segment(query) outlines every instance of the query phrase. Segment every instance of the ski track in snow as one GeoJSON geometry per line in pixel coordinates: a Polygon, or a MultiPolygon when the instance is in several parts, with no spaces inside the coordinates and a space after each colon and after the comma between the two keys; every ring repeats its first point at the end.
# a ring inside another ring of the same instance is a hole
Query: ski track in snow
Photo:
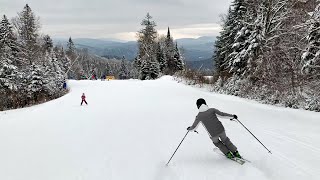
{"type": "Polygon", "coordinates": [[[298,180],[303,179],[314,180],[319,179],[320,141],[320,113],[297,110],[266,105],[236,97],[207,92],[203,89],[196,88],[177,83],[168,75],[158,80],[150,81],[129,80],[125,81],[69,81],[70,93],[58,99],[43,104],[21,109],[0,112],[0,180],[126,180],[131,179],[144,180],[211,180],[215,179],[242,180],[298,180]],[[228,136],[237,147],[242,155],[251,162],[240,165],[213,152],[214,145],[210,140],[206,131],[201,125],[198,129],[199,134],[190,132],[168,166],[165,165],[186,132],[186,128],[192,124],[195,117],[198,112],[195,103],[199,97],[206,99],[209,106],[217,108],[222,111],[239,115],[239,119],[274,153],[270,154],[238,123],[232,122],[227,119],[220,119],[224,125],[228,136]],[[86,93],[88,106],[80,106],[82,92],[86,93]]]}

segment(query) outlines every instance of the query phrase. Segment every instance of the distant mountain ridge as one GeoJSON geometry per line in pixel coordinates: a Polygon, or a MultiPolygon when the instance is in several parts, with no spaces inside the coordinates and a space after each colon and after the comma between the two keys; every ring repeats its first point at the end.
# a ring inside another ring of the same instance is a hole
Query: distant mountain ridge
{"type": "MultiPolygon", "coordinates": [[[[138,49],[137,44],[138,43],[134,41],[124,42],[120,40],[112,39],[102,39],[80,38],[75,38],[73,40],[77,48],[84,48],[88,49],[92,53],[101,56],[112,58],[121,58],[124,56],[129,60],[133,60],[137,55],[138,49]]],[[[200,61],[208,59],[212,57],[215,37],[210,37],[206,36],[195,39],[191,38],[187,38],[177,39],[178,44],[181,49],[186,61],[200,61]]],[[[54,39],[54,44],[61,44],[65,47],[67,43],[67,39],[59,38],[54,39]]]]}
{"type": "Polygon", "coordinates": [[[214,50],[214,43],[216,39],[217,38],[213,37],[204,36],[196,39],[190,38],[177,39],[178,45],[182,48],[184,52],[183,52],[186,61],[201,61],[206,60],[212,58],[214,50]]]}
{"type": "MultiPolygon", "coordinates": [[[[124,55],[127,59],[132,60],[136,57],[138,49],[137,46],[136,42],[133,41],[129,42],[123,42],[112,40],[99,39],[83,38],[76,38],[74,39],[73,39],[75,46],[80,49],[86,48],[90,52],[99,56],[109,57],[113,58],[122,58],[124,55]]],[[[66,46],[68,40],[66,39],[54,39],[54,43],[57,44],[61,44],[64,46],[66,46]]]]}
{"type": "Polygon", "coordinates": [[[211,59],[207,59],[198,61],[187,61],[185,62],[187,67],[191,69],[198,70],[204,72],[212,72],[214,68],[214,63],[212,58],[209,58],[211,59]]]}

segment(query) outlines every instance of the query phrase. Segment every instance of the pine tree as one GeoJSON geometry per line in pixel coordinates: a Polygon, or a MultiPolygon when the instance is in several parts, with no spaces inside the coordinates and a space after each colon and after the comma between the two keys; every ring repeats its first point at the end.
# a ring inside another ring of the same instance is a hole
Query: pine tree
{"type": "Polygon", "coordinates": [[[53,48],[53,44],[52,40],[49,35],[44,35],[46,36],[43,36],[40,43],[41,43],[42,56],[41,57],[38,64],[46,65],[47,63],[49,54],[52,54],[53,48]]]}
{"type": "Polygon", "coordinates": [[[139,71],[140,71],[141,67],[141,57],[140,59],[141,55],[139,53],[136,58],[135,56],[134,62],[133,60],[133,65],[136,70],[139,71]]]}
{"type": "Polygon", "coordinates": [[[17,46],[16,39],[13,33],[11,24],[9,22],[6,16],[4,15],[0,25],[0,86],[2,90],[8,90],[12,91],[17,89],[17,81],[18,71],[16,66],[14,62],[16,58],[17,52],[17,46]]]}
{"type": "Polygon", "coordinates": [[[38,35],[39,27],[39,20],[35,15],[27,3],[22,12],[18,13],[18,17],[15,20],[15,26],[19,35],[19,42],[23,48],[25,52],[24,51],[25,56],[24,57],[26,62],[24,63],[29,63],[29,65],[36,61],[39,55],[39,50],[38,52],[39,46],[37,42],[37,41],[39,34],[38,35]]]}
{"type": "Polygon", "coordinates": [[[145,18],[141,23],[142,27],[143,26],[145,27],[138,32],[138,37],[139,55],[141,57],[145,56],[144,55],[153,51],[157,36],[157,32],[155,28],[156,26],[156,24],[153,20],[152,22],[152,17],[148,12],[145,18]]]}
{"type": "Polygon", "coordinates": [[[231,47],[234,40],[235,34],[232,30],[233,26],[234,17],[233,12],[231,8],[229,8],[229,10],[223,25],[222,31],[220,32],[220,36],[218,36],[216,41],[215,44],[215,48],[214,55],[213,57],[216,70],[215,72],[220,76],[224,76],[223,73],[227,73],[229,72],[228,67],[228,58],[232,51],[231,47]]]}
{"type": "Polygon", "coordinates": [[[63,46],[56,46],[54,49],[57,59],[60,63],[61,65],[60,69],[64,72],[65,76],[66,77],[71,67],[71,63],[70,59],[66,56],[63,46]]]}
{"type": "Polygon", "coordinates": [[[12,91],[17,89],[17,80],[18,72],[17,68],[13,63],[11,59],[13,59],[12,53],[11,49],[7,46],[1,48],[0,59],[0,89],[8,89],[12,91]]]}
{"type": "Polygon", "coordinates": [[[139,51],[138,56],[135,61],[135,66],[138,68],[140,76],[141,79],[145,79],[149,78],[153,79],[158,78],[159,72],[159,63],[156,58],[156,44],[157,32],[155,28],[156,27],[156,23],[152,20],[152,18],[149,13],[148,13],[144,20],[143,20],[141,24],[141,25],[145,27],[138,32],[138,43],[139,51]]]}
{"type": "Polygon", "coordinates": [[[139,59],[140,63],[141,62],[139,73],[139,79],[144,80],[148,80],[152,78],[149,77],[150,67],[150,62],[147,58],[146,55],[139,59]]]}
{"type": "Polygon", "coordinates": [[[49,35],[45,35],[43,38],[43,48],[44,52],[48,52],[52,50],[53,46],[53,42],[50,36],[49,35]]]}
{"type": "Polygon", "coordinates": [[[214,68],[214,70],[217,75],[221,76],[221,72],[226,69],[223,67],[224,59],[225,59],[223,55],[223,51],[224,45],[225,45],[222,37],[221,36],[222,33],[220,31],[220,36],[217,36],[216,39],[214,47],[214,54],[212,58],[213,60],[215,70],[214,68]]]}
{"type": "Polygon", "coordinates": [[[216,73],[220,75],[232,74],[237,73],[235,74],[241,75],[246,68],[247,64],[247,60],[243,55],[245,47],[249,45],[247,40],[251,32],[247,24],[249,19],[251,20],[249,13],[248,6],[249,1],[243,0],[234,0],[229,10],[223,26],[223,29],[220,34],[220,37],[218,37],[215,46],[215,53],[214,58],[216,69],[216,73]]]}
{"type": "Polygon", "coordinates": [[[142,80],[149,80],[158,78],[160,70],[159,65],[159,64],[154,57],[151,56],[147,54],[145,56],[141,58],[141,68],[139,78],[142,80]]]}
{"type": "Polygon", "coordinates": [[[44,65],[45,71],[44,77],[46,80],[47,78],[49,83],[46,86],[48,93],[53,94],[61,89],[62,86],[65,79],[65,74],[64,70],[65,68],[62,61],[58,59],[59,52],[56,52],[53,47],[53,43],[52,40],[49,35],[45,35],[43,39],[44,40],[43,47],[45,55],[44,61],[45,61],[44,65]]]}
{"type": "Polygon", "coordinates": [[[165,47],[164,52],[167,65],[166,74],[174,75],[173,74],[175,73],[176,69],[176,65],[174,56],[175,54],[175,46],[173,40],[172,36],[171,38],[170,28],[168,27],[167,35],[165,41],[165,47]]]}
{"type": "Polygon", "coordinates": [[[71,37],[70,37],[67,44],[66,54],[68,59],[70,59],[71,67],[69,68],[71,68],[68,73],[68,77],[71,77],[79,79],[84,77],[85,76],[83,71],[83,67],[80,65],[78,60],[79,56],[76,49],[75,45],[71,37]]]}
{"type": "Polygon", "coordinates": [[[245,22],[247,22],[246,15],[248,6],[245,2],[244,0],[235,0],[232,5],[233,7],[232,16],[234,17],[233,21],[232,34],[235,34],[234,38],[234,42],[231,45],[232,50],[233,52],[229,55],[228,60],[228,66],[230,67],[230,71],[236,73],[240,75],[244,72],[247,65],[247,58],[243,55],[245,47],[249,45],[247,40],[250,35],[251,31],[245,22]]]}
{"type": "Polygon", "coordinates": [[[177,42],[176,43],[174,54],[174,58],[176,66],[176,70],[175,68],[176,71],[180,71],[184,69],[184,66],[183,59],[180,53],[177,42]]]}
{"type": "Polygon", "coordinates": [[[170,29],[168,26],[167,34],[165,42],[167,47],[168,47],[168,53],[172,53],[174,48],[174,44],[173,39],[171,35],[170,29]]]}
{"type": "Polygon", "coordinates": [[[76,57],[76,48],[73,41],[71,37],[70,37],[68,41],[67,46],[66,55],[72,60],[70,61],[74,61],[76,57]]]}
{"type": "Polygon", "coordinates": [[[316,76],[320,76],[320,5],[319,5],[314,12],[312,17],[309,21],[310,27],[309,26],[307,41],[308,39],[308,44],[306,49],[302,56],[302,63],[303,65],[302,70],[305,74],[310,75],[317,75],[313,78],[316,78],[316,76]]]}
{"type": "Polygon", "coordinates": [[[44,72],[43,77],[45,84],[43,84],[45,88],[46,92],[52,95],[59,91],[60,90],[61,90],[65,77],[64,75],[65,75],[61,68],[62,65],[61,65],[57,59],[56,55],[52,48],[46,52],[44,68],[44,72]]]}
{"type": "Polygon", "coordinates": [[[32,64],[28,70],[29,71],[25,74],[27,75],[25,85],[26,85],[25,89],[27,93],[28,97],[32,98],[35,101],[39,100],[38,97],[43,95],[44,94],[43,89],[44,91],[44,85],[48,83],[46,79],[44,77],[44,70],[41,66],[33,64],[32,64]]]}
{"type": "Polygon", "coordinates": [[[107,62],[105,68],[104,74],[107,76],[109,76],[113,75],[113,73],[110,63],[107,62]]]}
{"type": "Polygon", "coordinates": [[[20,52],[16,37],[14,33],[13,34],[12,26],[6,16],[4,15],[0,25],[0,53],[3,53],[2,50],[4,51],[5,49],[6,53],[10,53],[8,56],[8,54],[5,56],[9,57],[9,56],[11,57],[10,61],[12,61],[13,65],[17,66],[19,63],[19,52],[20,52]]]}
{"type": "Polygon", "coordinates": [[[158,61],[154,58],[152,58],[150,62],[149,76],[151,79],[155,79],[159,77],[160,69],[158,61]]]}
{"type": "Polygon", "coordinates": [[[120,79],[127,79],[129,75],[127,67],[125,63],[125,57],[123,57],[121,61],[121,63],[120,67],[121,65],[119,75],[120,79]]]}
{"type": "Polygon", "coordinates": [[[164,72],[165,68],[167,67],[167,63],[165,57],[164,51],[162,47],[161,46],[160,42],[158,42],[157,45],[156,56],[157,60],[159,63],[160,72],[164,72]]]}

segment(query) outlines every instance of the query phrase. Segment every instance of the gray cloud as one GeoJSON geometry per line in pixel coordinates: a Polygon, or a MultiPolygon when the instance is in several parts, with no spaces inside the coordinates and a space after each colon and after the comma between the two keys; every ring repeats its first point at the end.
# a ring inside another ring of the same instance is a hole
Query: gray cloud
{"type": "Polygon", "coordinates": [[[220,19],[219,15],[226,13],[229,6],[232,0],[140,0],[51,0],[0,0],[0,13],[13,18],[23,7],[27,2],[33,10],[40,18],[42,25],[42,32],[47,33],[55,37],[66,37],[70,36],[77,37],[89,37],[93,38],[114,37],[124,39],[133,39],[132,35],[141,28],[140,23],[148,11],[157,23],[158,29],[162,32],[169,26],[177,33],[181,36],[195,37],[205,35],[216,35],[219,31],[219,23],[220,19]]]}

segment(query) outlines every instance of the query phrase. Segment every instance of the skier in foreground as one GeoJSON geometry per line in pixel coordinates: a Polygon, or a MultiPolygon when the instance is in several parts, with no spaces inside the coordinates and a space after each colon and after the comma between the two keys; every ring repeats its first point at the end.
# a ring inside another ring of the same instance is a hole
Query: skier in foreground
{"type": "Polygon", "coordinates": [[[84,93],[83,93],[81,97],[82,101],[81,102],[81,107],[84,101],[85,102],[87,106],[88,104],[86,101],[86,97],[84,93]]]}
{"type": "Polygon", "coordinates": [[[231,159],[235,157],[241,158],[236,146],[234,145],[226,135],[225,130],[222,124],[217,117],[217,115],[229,118],[233,118],[237,119],[237,117],[238,116],[225,113],[213,108],[209,108],[207,105],[205,100],[201,98],[202,99],[198,99],[196,103],[199,110],[199,112],[192,126],[188,127],[187,130],[190,131],[194,131],[200,122],[203,124],[215,146],[219,148],[222,153],[226,155],[227,158],[231,159]]]}

